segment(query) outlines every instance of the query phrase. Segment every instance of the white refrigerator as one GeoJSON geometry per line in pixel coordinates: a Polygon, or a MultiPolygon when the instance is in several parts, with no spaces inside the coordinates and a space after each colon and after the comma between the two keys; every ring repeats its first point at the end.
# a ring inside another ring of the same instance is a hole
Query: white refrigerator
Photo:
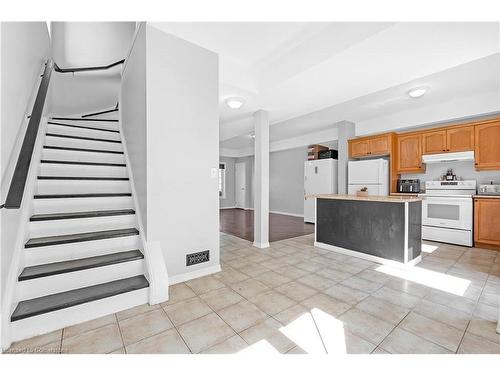
{"type": "Polygon", "coordinates": [[[321,159],[317,160],[306,161],[304,167],[304,222],[315,223],[316,209],[316,198],[307,198],[308,195],[321,194],[335,194],[338,190],[337,184],[338,164],[338,160],[334,159],[321,159]]]}
{"type": "Polygon", "coordinates": [[[372,160],[350,161],[348,163],[348,194],[353,195],[363,187],[367,187],[368,191],[368,195],[386,196],[389,195],[389,161],[386,159],[370,159],[372,160]]]}

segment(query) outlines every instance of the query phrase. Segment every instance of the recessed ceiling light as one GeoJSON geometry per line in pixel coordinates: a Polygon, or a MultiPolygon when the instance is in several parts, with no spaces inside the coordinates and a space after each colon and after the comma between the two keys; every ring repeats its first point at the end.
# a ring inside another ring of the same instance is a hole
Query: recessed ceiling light
{"type": "Polygon", "coordinates": [[[237,97],[230,97],[225,100],[227,106],[231,108],[232,109],[238,109],[242,107],[244,105],[245,101],[243,98],[237,97]]]}
{"type": "Polygon", "coordinates": [[[255,139],[255,134],[254,133],[250,133],[250,137],[254,139],[255,139]]]}
{"type": "Polygon", "coordinates": [[[417,88],[412,88],[412,89],[408,91],[408,95],[412,98],[418,98],[424,95],[428,90],[428,88],[426,87],[415,87],[417,88]]]}

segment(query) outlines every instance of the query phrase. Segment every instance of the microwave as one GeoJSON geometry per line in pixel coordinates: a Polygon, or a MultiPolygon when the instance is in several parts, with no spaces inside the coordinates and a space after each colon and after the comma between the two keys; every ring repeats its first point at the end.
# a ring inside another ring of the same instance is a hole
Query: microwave
{"type": "Polygon", "coordinates": [[[400,193],[419,193],[420,191],[420,180],[418,179],[399,179],[397,182],[397,192],[400,193]]]}

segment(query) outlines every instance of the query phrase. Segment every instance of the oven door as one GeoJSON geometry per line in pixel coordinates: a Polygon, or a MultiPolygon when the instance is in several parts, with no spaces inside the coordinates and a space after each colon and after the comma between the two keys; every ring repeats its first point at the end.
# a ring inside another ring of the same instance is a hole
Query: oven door
{"type": "Polygon", "coordinates": [[[453,229],[472,230],[472,197],[467,197],[459,198],[459,197],[425,196],[423,197],[422,212],[422,224],[429,226],[449,228],[453,229]]]}

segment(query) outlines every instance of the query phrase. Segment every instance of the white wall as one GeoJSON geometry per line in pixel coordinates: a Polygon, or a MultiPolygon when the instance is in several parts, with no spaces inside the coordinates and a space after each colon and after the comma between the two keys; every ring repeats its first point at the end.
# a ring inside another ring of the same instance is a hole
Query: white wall
{"type": "Polygon", "coordinates": [[[52,55],[57,64],[62,68],[98,66],[108,65],[124,58],[129,49],[130,45],[136,26],[135,22],[51,22],[52,50],[52,55]]]}
{"type": "Polygon", "coordinates": [[[300,147],[284,151],[274,152],[270,154],[270,211],[280,212],[298,215],[303,215],[304,190],[304,163],[307,159],[307,147],[300,147]]]}
{"type": "Polygon", "coordinates": [[[53,72],[52,79],[52,103],[50,111],[56,115],[68,115],[93,112],[114,107],[119,100],[120,86],[120,75],[121,65],[108,71],[95,72],[69,73],[61,73],[53,72]]]}
{"type": "MultiPolygon", "coordinates": [[[[0,154],[1,164],[1,186],[0,197],[1,203],[5,202],[13,171],[18,157],[19,147],[23,140],[27,124],[25,116],[30,112],[33,100],[40,81],[39,76],[43,68],[43,64],[49,56],[49,37],[46,22],[1,22],[1,102],[0,106],[1,110],[0,132],[1,148],[0,154]]],[[[19,210],[13,209],[1,209],[0,213],[1,217],[1,272],[2,296],[4,291],[5,283],[12,259],[19,220],[19,210]]]]}
{"type": "Polygon", "coordinates": [[[120,98],[121,104],[120,109],[121,123],[126,143],[128,155],[134,179],[134,184],[137,196],[138,203],[145,235],[147,235],[147,151],[146,92],[146,28],[144,24],[139,29],[126,65],[123,73],[120,98]]]}
{"type": "Polygon", "coordinates": [[[218,165],[219,159],[218,72],[218,58],[216,54],[148,25],[146,33],[147,89],[147,185],[148,219],[147,236],[149,241],[160,241],[170,278],[178,281],[193,271],[204,272],[209,266],[214,270],[219,267],[218,165]],[[186,267],[186,254],[210,249],[210,262],[186,267]]]}

